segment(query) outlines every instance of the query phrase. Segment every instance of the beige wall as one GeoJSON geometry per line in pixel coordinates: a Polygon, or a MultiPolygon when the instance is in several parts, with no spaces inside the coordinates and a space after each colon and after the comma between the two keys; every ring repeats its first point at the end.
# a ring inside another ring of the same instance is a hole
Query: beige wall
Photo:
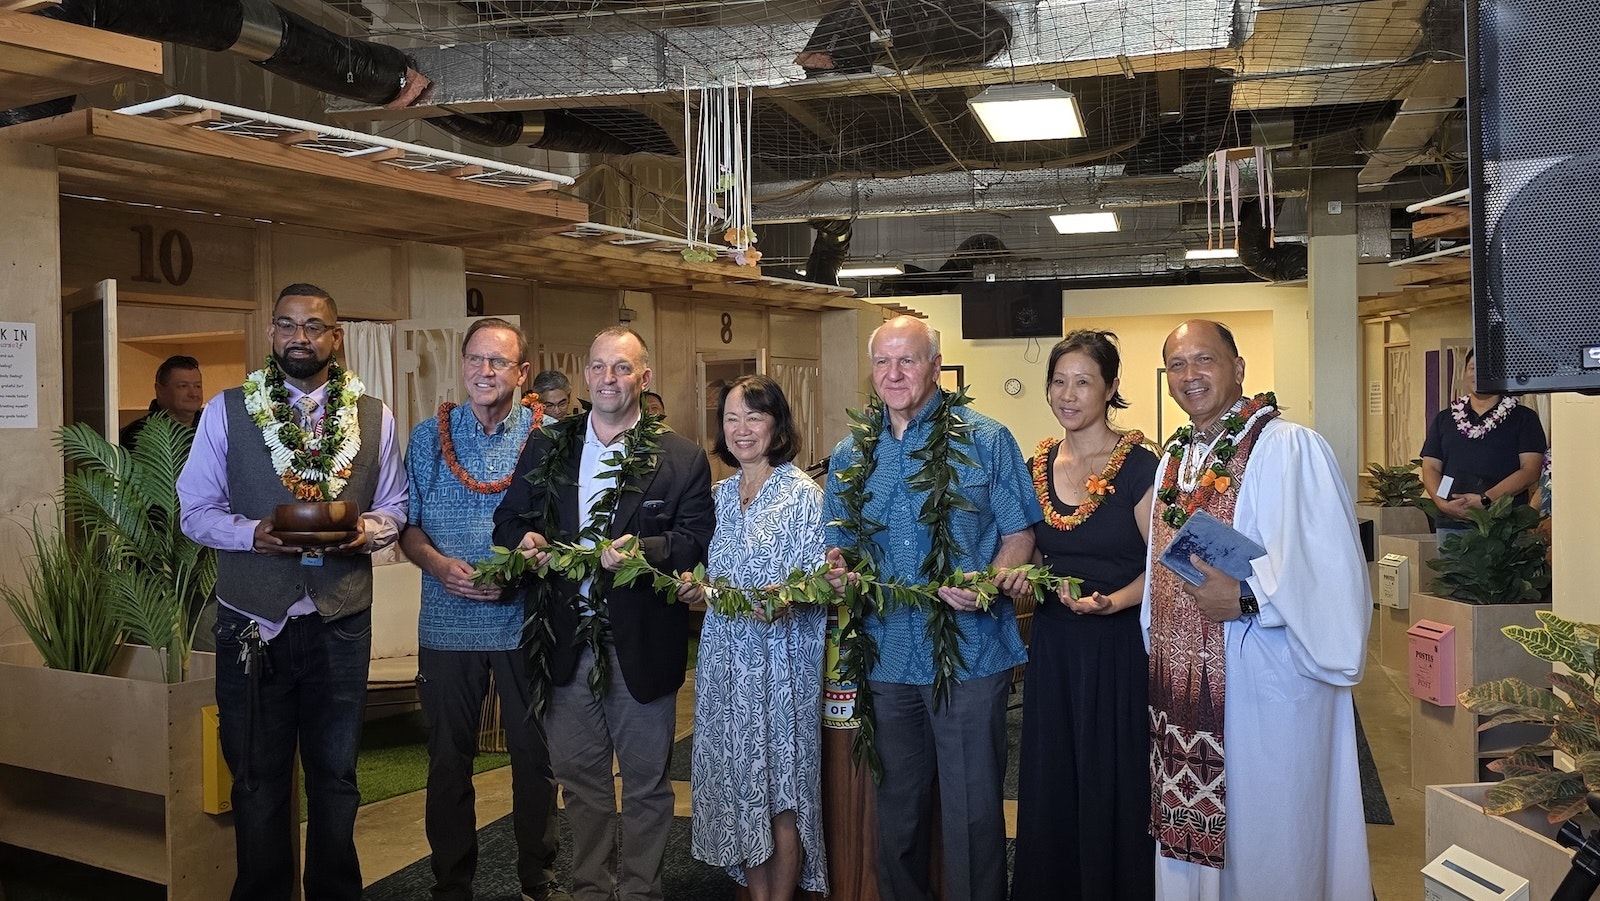
{"type": "Polygon", "coordinates": [[[1600,556],[1595,550],[1595,537],[1600,511],[1600,479],[1593,474],[1594,449],[1600,445],[1600,397],[1571,394],[1551,395],[1552,514],[1554,611],[1564,617],[1590,623],[1600,623],[1600,556]]]}
{"type": "MultiPolygon", "coordinates": [[[[1161,366],[1161,343],[1173,327],[1198,315],[1222,320],[1233,330],[1247,363],[1246,390],[1275,390],[1290,419],[1306,422],[1309,390],[1305,288],[1262,285],[1219,285],[1144,289],[1109,289],[1064,292],[1065,328],[1105,328],[1117,332],[1124,357],[1122,392],[1131,404],[1115,418],[1121,427],[1141,429],[1153,440],[1164,438],[1181,422],[1181,414],[1160,385],[1164,406],[1158,430],[1156,370],[1161,366]]],[[[961,340],[959,295],[895,299],[927,315],[931,324],[941,332],[945,365],[961,365],[976,407],[1009,427],[1026,453],[1041,439],[1060,431],[1044,397],[1045,368],[1052,339],[961,340]],[[1024,390],[1014,398],[1002,388],[1008,378],[1020,379],[1024,390]]]]}

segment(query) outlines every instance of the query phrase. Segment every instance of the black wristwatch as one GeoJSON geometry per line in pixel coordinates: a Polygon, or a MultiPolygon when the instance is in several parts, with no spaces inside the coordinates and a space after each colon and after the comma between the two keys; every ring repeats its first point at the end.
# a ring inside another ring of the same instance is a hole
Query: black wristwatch
{"type": "Polygon", "coordinates": [[[1247,582],[1241,581],[1239,602],[1242,619],[1259,615],[1259,605],[1256,598],[1247,582]]]}
{"type": "Polygon", "coordinates": [[[1479,496],[1481,505],[1485,508],[1488,508],[1493,502],[1489,496],[1485,493],[1480,493],[1479,496]]]}

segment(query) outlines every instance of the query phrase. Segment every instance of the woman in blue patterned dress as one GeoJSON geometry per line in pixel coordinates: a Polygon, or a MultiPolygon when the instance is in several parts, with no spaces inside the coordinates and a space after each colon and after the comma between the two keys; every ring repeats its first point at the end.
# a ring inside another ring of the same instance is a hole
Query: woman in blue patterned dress
{"type": "MultiPolygon", "coordinates": [[[[819,606],[803,605],[731,619],[708,610],[703,627],[696,671],[696,715],[692,762],[693,856],[726,869],[749,889],[753,901],[792,898],[797,884],[808,891],[827,891],[820,799],[820,696],[826,610],[819,606]]],[[[709,551],[709,573],[747,588],[779,584],[794,570],[813,570],[824,558],[820,487],[791,462],[800,444],[788,403],[778,385],[766,375],[740,377],[723,392],[719,405],[720,432],[715,449],[720,458],[740,471],[714,487],[717,527],[709,551]]]]}

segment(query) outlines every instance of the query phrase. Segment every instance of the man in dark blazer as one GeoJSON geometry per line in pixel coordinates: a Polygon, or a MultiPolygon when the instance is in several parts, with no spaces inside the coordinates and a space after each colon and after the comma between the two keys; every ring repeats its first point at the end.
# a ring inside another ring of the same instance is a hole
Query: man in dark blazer
{"type": "Polygon", "coordinates": [[[512,484],[494,516],[496,545],[519,548],[536,566],[547,562],[549,543],[612,544],[601,551],[601,570],[581,583],[553,576],[536,589],[534,632],[547,623],[552,633],[547,659],[551,685],[545,717],[553,765],[573,834],[572,895],[580,901],[658,901],[662,898],[661,863],[675,804],[667,772],[676,721],[676,692],[685,680],[689,614],[643,579],[633,586],[612,585],[612,576],[632,554],[640,554],[657,569],[680,573],[704,562],[714,526],[709,467],[703,449],[641,412],[640,397],[650,381],[649,355],[643,339],[629,328],[615,327],[601,331],[592,342],[585,376],[592,404],[589,413],[564,419],[531,436],[517,465],[512,484]],[[624,787],[620,855],[616,843],[618,815],[612,766],[615,753],[624,787]]]}

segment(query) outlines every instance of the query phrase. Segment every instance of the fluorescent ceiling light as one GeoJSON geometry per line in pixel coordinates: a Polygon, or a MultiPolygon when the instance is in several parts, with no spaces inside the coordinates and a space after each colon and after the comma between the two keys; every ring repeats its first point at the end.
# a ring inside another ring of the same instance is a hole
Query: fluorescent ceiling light
{"type": "Polygon", "coordinates": [[[875,265],[850,266],[841,268],[837,274],[837,278],[863,278],[900,275],[904,273],[903,264],[879,264],[875,265]]]}
{"type": "Polygon", "coordinates": [[[1115,212],[1095,212],[1055,214],[1049,217],[1059,234],[1076,234],[1116,232],[1121,228],[1115,212]]]}
{"type": "Polygon", "coordinates": [[[991,85],[967,101],[991,141],[1000,142],[1081,138],[1085,135],[1083,123],[1075,97],[1050,82],[1018,85],[991,85]]]}
{"type": "Polygon", "coordinates": [[[1239,255],[1235,248],[1208,248],[1206,249],[1191,249],[1185,251],[1186,260],[1225,259],[1236,259],[1239,255]]]}

